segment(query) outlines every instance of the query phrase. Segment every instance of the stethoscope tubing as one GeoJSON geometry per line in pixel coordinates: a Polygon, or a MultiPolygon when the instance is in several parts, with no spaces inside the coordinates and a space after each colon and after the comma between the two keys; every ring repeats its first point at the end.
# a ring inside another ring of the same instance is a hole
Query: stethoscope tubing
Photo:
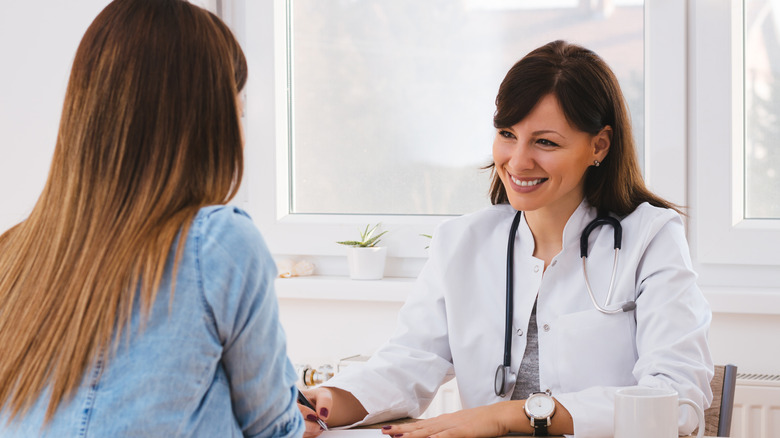
{"type": "Polygon", "coordinates": [[[620,248],[614,248],[614,256],[612,274],[608,291],[603,308],[596,300],[590,284],[587,269],[587,256],[582,257],[583,271],[587,291],[592,302],[596,309],[605,314],[613,314],[623,312],[624,308],[608,309],[608,308],[614,288],[615,279],[619,256],[620,248]]]}
{"type": "Polygon", "coordinates": [[[635,309],[636,305],[635,301],[631,301],[624,303],[621,307],[612,309],[608,308],[611,300],[614,289],[619,259],[619,254],[622,244],[622,227],[617,219],[607,215],[597,217],[586,226],[581,236],[580,248],[584,278],[588,294],[595,308],[599,311],[605,314],[616,314],[622,312],[627,312],[635,309]],[[587,267],[588,239],[591,233],[594,229],[603,225],[610,225],[613,229],[614,254],[613,265],[608,292],[603,306],[596,301],[588,276],[587,267]]]}
{"type": "MultiPolygon", "coordinates": [[[[516,237],[516,232],[522,215],[522,211],[518,211],[515,216],[511,225],[509,235],[509,241],[507,247],[507,258],[506,281],[507,288],[506,299],[505,326],[508,331],[511,327],[513,322],[513,273],[514,245],[516,237]]],[[[511,366],[511,336],[505,336],[504,355],[503,366],[511,366]]]]}

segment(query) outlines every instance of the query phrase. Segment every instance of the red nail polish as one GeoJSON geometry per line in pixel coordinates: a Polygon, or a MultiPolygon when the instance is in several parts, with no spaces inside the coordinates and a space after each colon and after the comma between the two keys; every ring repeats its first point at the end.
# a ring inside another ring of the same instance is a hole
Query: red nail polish
{"type": "Polygon", "coordinates": [[[319,413],[321,417],[327,417],[329,413],[328,409],[326,408],[321,408],[319,413]]]}
{"type": "Polygon", "coordinates": [[[314,415],[312,414],[308,414],[310,415],[307,415],[306,419],[310,421],[317,421],[318,418],[314,415]]]}
{"type": "Polygon", "coordinates": [[[383,426],[382,429],[387,430],[391,429],[393,427],[390,425],[385,425],[387,426],[383,426]]]}

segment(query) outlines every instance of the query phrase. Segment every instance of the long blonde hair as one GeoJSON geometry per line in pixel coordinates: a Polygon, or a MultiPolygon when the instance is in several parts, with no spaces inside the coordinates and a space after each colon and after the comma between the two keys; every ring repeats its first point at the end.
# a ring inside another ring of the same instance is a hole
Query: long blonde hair
{"type": "Polygon", "coordinates": [[[215,15],[181,0],[115,0],[101,12],[87,30],[76,53],[65,98],[56,146],[46,186],[28,218],[0,236],[0,407],[11,410],[10,418],[25,414],[47,388],[52,389],[45,420],[49,421],[62,401],[74,393],[87,369],[130,321],[137,288],[142,312],[147,314],[153,304],[171,246],[180,236],[174,264],[178,261],[189,225],[201,206],[228,202],[237,192],[242,176],[243,149],[236,95],[247,79],[245,56],[228,28],[215,15]]]}

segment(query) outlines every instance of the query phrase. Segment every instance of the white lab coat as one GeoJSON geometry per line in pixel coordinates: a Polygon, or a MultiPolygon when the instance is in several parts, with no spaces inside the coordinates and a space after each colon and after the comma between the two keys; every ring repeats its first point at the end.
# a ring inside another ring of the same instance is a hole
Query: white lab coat
{"type": "MultiPolygon", "coordinates": [[[[704,409],[712,400],[709,382],[714,372],[707,337],[712,312],[695,282],[682,221],[676,212],[643,204],[622,220],[623,237],[612,305],[635,299],[636,311],[606,316],[595,309],[588,296],[583,276],[579,242],[582,230],[596,215],[596,211],[584,200],[569,220],[564,230],[562,250],[545,270],[543,261],[532,256],[535,242],[523,217],[516,234],[514,272],[514,313],[512,333],[512,369],[517,371],[525,350],[527,325],[538,292],[537,319],[539,343],[539,369],[541,390],[548,389],[572,415],[576,437],[612,437],[614,392],[624,386],[673,387],[682,397],[691,399],[704,409]]],[[[349,390],[369,412],[363,424],[422,414],[441,384],[455,375],[464,409],[502,401],[494,392],[494,378],[497,366],[502,363],[505,326],[505,288],[507,239],[515,210],[506,203],[453,219],[436,228],[429,258],[400,314],[395,335],[363,366],[351,366],[325,384],[349,390]]],[[[608,290],[614,255],[612,227],[602,226],[591,233],[587,269],[596,298],[602,306],[608,290]]],[[[687,434],[696,426],[696,416],[684,407],[679,432],[687,434]]]]}

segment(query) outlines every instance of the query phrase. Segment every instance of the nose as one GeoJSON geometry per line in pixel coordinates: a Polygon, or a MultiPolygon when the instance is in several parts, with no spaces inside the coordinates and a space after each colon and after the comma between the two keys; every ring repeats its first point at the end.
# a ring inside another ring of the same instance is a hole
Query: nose
{"type": "Polygon", "coordinates": [[[532,148],[525,141],[519,141],[515,143],[514,148],[510,157],[509,164],[510,168],[516,171],[526,170],[534,168],[535,164],[532,148]]]}

